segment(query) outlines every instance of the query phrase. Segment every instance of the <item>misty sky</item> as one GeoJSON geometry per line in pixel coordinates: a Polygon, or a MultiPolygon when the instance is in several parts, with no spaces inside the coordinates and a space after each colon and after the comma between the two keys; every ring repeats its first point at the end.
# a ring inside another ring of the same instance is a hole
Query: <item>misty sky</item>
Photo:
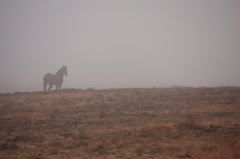
{"type": "Polygon", "coordinates": [[[175,85],[198,87],[203,86],[211,87],[220,86],[240,86],[240,1],[235,0],[136,0],[49,0],[0,0],[0,92],[33,91],[42,91],[43,76],[47,73],[56,73],[63,65],[67,65],[68,71],[68,76],[64,78],[63,88],[97,88],[144,87],[169,87],[175,85]]]}

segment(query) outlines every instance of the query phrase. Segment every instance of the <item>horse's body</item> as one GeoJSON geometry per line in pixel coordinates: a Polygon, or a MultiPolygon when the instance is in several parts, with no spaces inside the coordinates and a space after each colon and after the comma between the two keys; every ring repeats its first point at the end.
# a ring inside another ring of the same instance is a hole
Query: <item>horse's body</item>
{"type": "Polygon", "coordinates": [[[54,75],[50,73],[47,73],[43,78],[43,87],[44,91],[46,91],[47,83],[49,86],[48,91],[50,91],[54,84],[56,86],[56,90],[60,90],[61,87],[63,82],[63,77],[64,75],[67,76],[67,66],[63,66],[62,68],[58,70],[56,74],[54,75]]]}

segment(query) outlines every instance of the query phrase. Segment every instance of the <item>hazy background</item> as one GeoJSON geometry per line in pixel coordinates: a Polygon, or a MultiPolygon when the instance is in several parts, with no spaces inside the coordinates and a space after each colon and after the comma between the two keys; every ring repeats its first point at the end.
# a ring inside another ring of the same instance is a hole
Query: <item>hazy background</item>
{"type": "Polygon", "coordinates": [[[232,86],[240,86],[240,1],[235,0],[151,0],[66,0],[0,0],[0,92],[31,91],[42,91],[42,78],[47,73],[55,73],[65,64],[68,68],[68,76],[64,78],[63,88],[93,88],[146,87],[169,87],[173,85],[190,86],[194,87],[205,86],[210,87],[231,85],[232,86]]]}

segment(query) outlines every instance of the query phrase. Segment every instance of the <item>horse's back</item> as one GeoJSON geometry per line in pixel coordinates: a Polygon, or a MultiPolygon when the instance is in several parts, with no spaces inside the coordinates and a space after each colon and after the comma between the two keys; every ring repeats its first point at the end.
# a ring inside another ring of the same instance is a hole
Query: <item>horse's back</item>
{"type": "Polygon", "coordinates": [[[52,73],[48,73],[44,75],[43,79],[45,79],[53,76],[53,74],[52,73]]]}
{"type": "Polygon", "coordinates": [[[50,73],[46,73],[48,74],[45,74],[43,78],[43,82],[48,82],[52,80],[54,76],[54,75],[50,73]]]}

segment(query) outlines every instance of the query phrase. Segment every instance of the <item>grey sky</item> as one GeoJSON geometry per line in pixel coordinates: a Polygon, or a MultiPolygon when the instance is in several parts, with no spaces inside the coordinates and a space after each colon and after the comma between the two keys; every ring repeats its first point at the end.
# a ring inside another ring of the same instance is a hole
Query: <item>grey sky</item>
{"type": "Polygon", "coordinates": [[[0,92],[29,91],[42,91],[42,79],[45,73],[54,73],[64,65],[68,65],[68,76],[64,78],[63,88],[86,88],[90,87],[97,88],[124,87],[167,87],[173,84],[188,86],[226,86],[228,83],[233,86],[240,86],[240,1],[236,0],[180,0],[87,0],[83,1],[75,0],[40,0],[0,0],[0,92]]]}

